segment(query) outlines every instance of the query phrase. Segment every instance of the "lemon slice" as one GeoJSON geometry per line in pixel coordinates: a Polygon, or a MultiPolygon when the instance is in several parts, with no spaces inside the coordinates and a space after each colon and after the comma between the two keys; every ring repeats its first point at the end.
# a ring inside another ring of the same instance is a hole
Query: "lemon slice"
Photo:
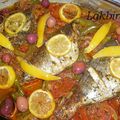
{"type": "Polygon", "coordinates": [[[21,31],[24,26],[26,21],[26,16],[22,13],[21,12],[13,14],[6,19],[5,24],[5,31],[10,34],[12,35],[16,34],[21,31]]]}
{"type": "Polygon", "coordinates": [[[118,77],[116,78],[120,78],[120,58],[113,58],[110,63],[110,70],[113,76],[118,77]]]}
{"type": "Polygon", "coordinates": [[[65,4],[60,8],[59,13],[61,20],[63,20],[65,22],[69,23],[76,19],[80,17],[81,13],[81,9],[76,5],[72,4],[65,4]]]}
{"type": "Polygon", "coordinates": [[[63,34],[59,34],[57,35],[52,37],[46,44],[47,49],[49,52],[50,53],[55,56],[63,56],[69,52],[71,48],[71,42],[68,37],[63,34]]]}
{"type": "Polygon", "coordinates": [[[0,89],[6,89],[11,87],[14,83],[16,76],[14,71],[12,67],[10,66],[0,66],[0,89]]]}
{"type": "Polygon", "coordinates": [[[50,92],[42,91],[44,90],[39,89],[39,90],[34,91],[31,95],[29,99],[29,109],[32,114],[38,118],[42,119],[47,118],[51,115],[52,115],[53,112],[55,108],[55,103],[53,98],[50,92]]]}

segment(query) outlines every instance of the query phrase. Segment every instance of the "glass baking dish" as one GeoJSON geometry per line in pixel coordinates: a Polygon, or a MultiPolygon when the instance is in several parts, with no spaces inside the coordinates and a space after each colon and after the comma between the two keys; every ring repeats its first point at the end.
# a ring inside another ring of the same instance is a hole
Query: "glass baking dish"
{"type": "MultiPolygon", "coordinates": [[[[90,9],[94,11],[108,11],[112,13],[120,14],[120,1],[118,0],[113,0],[115,1],[111,0],[61,0],[60,2],[67,3],[67,2],[76,4],[90,9]]],[[[2,9],[6,7],[10,6],[19,0],[0,0],[0,9],[2,9]]],[[[58,2],[57,0],[50,0],[50,2],[58,2]]]]}

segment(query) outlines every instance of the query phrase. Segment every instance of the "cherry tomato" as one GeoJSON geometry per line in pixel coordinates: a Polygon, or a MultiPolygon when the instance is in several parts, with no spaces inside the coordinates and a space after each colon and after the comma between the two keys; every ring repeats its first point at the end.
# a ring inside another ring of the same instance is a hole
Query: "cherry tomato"
{"type": "Polygon", "coordinates": [[[66,78],[68,77],[64,78],[63,79],[58,81],[54,81],[50,83],[50,89],[52,93],[52,94],[54,97],[56,99],[66,95],[73,87],[75,84],[76,82],[77,81],[71,78],[66,78]]]}
{"type": "Polygon", "coordinates": [[[35,80],[32,80],[28,82],[27,82],[22,85],[24,87],[22,87],[25,94],[25,95],[29,96],[32,92],[40,88],[41,88],[42,84],[42,80],[38,79],[33,79],[35,80]]]}

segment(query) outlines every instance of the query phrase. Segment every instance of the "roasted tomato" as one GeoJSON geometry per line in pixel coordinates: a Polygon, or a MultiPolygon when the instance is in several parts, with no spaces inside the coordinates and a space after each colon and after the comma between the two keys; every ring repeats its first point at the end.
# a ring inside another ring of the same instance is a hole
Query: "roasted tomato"
{"type": "Polygon", "coordinates": [[[19,48],[19,49],[21,52],[26,53],[29,49],[29,48],[28,44],[22,44],[19,48]]]}
{"type": "Polygon", "coordinates": [[[63,4],[58,4],[54,3],[56,4],[50,4],[49,9],[50,12],[53,17],[55,17],[56,20],[58,25],[62,26],[66,25],[64,24],[66,23],[60,20],[59,11],[62,5],[63,4]]]}
{"type": "Polygon", "coordinates": [[[58,19],[60,18],[59,15],[59,10],[62,5],[60,4],[50,4],[49,9],[50,12],[52,16],[58,19]]]}
{"type": "Polygon", "coordinates": [[[79,108],[77,112],[75,114],[71,120],[119,120],[116,112],[109,104],[114,105],[112,104],[116,105],[117,104],[115,100],[111,101],[109,101],[110,103],[108,104],[108,101],[102,102],[104,103],[99,103],[84,107],[79,108]]]}
{"type": "Polygon", "coordinates": [[[71,88],[72,89],[76,82],[77,81],[71,78],[65,77],[67,78],[63,78],[63,79],[58,81],[54,81],[50,83],[50,89],[52,93],[52,94],[54,97],[56,99],[66,95],[66,94],[70,92],[71,88]]]}
{"type": "Polygon", "coordinates": [[[69,70],[65,70],[58,75],[62,78],[68,77],[69,78],[73,78],[74,76],[74,74],[70,68],[69,70]]]}
{"type": "Polygon", "coordinates": [[[33,79],[35,80],[32,80],[23,84],[22,87],[25,94],[25,95],[29,96],[32,92],[40,88],[41,88],[42,84],[42,80],[38,79],[33,79]]]}
{"type": "Polygon", "coordinates": [[[93,105],[89,106],[85,109],[87,109],[87,113],[89,120],[118,120],[118,118],[117,114],[113,108],[109,105],[108,104],[107,102],[102,102],[104,103],[100,103],[93,105]]]}
{"type": "Polygon", "coordinates": [[[87,107],[82,107],[80,108],[79,108],[77,112],[75,114],[71,120],[89,120],[87,115],[86,108],[87,107]]]}
{"type": "Polygon", "coordinates": [[[107,101],[110,106],[118,113],[120,105],[120,99],[116,98],[112,98],[114,99],[111,99],[107,101]]]}

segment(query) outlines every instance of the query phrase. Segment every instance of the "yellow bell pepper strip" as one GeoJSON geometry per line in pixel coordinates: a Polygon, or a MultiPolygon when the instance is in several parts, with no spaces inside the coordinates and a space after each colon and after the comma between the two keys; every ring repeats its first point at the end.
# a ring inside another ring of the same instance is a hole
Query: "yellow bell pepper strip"
{"type": "Polygon", "coordinates": [[[100,27],[100,28],[95,34],[88,47],[86,48],[85,48],[84,52],[87,53],[89,53],[97,47],[102,41],[103,40],[104,40],[108,33],[111,27],[112,23],[110,22],[108,23],[101,26],[103,27],[100,27]]]}
{"type": "Polygon", "coordinates": [[[50,15],[50,13],[48,13],[44,15],[39,19],[37,30],[38,37],[37,44],[37,45],[35,46],[40,47],[43,45],[44,33],[46,22],[50,15]]]}
{"type": "Polygon", "coordinates": [[[18,60],[20,64],[22,69],[28,74],[34,77],[45,80],[49,81],[52,80],[58,80],[61,78],[57,76],[54,76],[39,69],[33,65],[27,63],[23,58],[19,57],[17,57],[18,60]]]}
{"type": "Polygon", "coordinates": [[[109,46],[111,47],[106,47],[101,50],[93,56],[94,59],[104,57],[115,57],[120,56],[120,46],[109,46]]]}
{"type": "Polygon", "coordinates": [[[4,83],[1,84],[0,82],[0,89],[7,89],[11,87],[12,87],[13,83],[14,84],[16,77],[16,75],[14,70],[11,66],[5,65],[7,66],[0,66],[0,71],[4,70],[5,69],[8,73],[8,78],[7,82],[3,84],[4,83]]]}
{"type": "Polygon", "coordinates": [[[0,44],[1,46],[13,51],[14,49],[11,43],[8,38],[6,38],[1,32],[0,35],[0,44]]]}

